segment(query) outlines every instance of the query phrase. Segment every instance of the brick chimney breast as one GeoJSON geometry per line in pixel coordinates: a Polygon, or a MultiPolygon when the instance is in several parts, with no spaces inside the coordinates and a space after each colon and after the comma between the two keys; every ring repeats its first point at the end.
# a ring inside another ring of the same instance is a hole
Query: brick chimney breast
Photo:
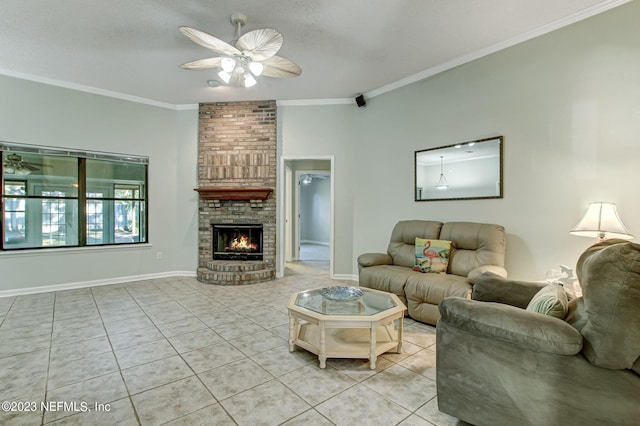
{"type": "Polygon", "coordinates": [[[225,285],[237,285],[268,281],[275,279],[276,243],[276,101],[255,101],[199,104],[198,180],[199,204],[198,280],[207,283],[225,285]],[[242,225],[247,223],[263,225],[263,261],[245,260],[213,260],[213,224],[231,224],[242,225]],[[246,199],[241,195],[228,196],[232,194],[250,194],[246,199]]]}

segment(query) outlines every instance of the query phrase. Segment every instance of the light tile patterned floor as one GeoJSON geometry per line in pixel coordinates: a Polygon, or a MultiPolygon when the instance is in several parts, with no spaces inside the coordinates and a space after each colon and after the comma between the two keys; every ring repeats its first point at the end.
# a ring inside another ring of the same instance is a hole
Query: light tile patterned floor
{"type": "Polygon", "coordinates": [[[304,261],[330,261],[330,248],[328,244],[327,245],[311,243],[301,243],[300,246],[299,256],[299,260],[304,261]]]}
{"type": "Polygon", "coordinates": [[[384,354],[372,372],[366,360],[329,359],[325,370],[318,369],[317,357],[303,350],[288,351],[288,320],[286,304],[292,292],[345,283],[329,281],[326,262],[297,262],[290,264],[286,277],[268,283],[236,287],[205,285],[190,277],[168,278],[0,299],[0,401],[14,401],[21,412],[0,411],[0,425],[78,424],[171,425],[452,425],[463,424],[437,410],[435,379],[435,328],[406,319],[404,354],[384,354]],[[96,411],[94,403],[100,404],[104,411],[96,411]],[[41,410],[42,401],[49,410],[41,410]]]}

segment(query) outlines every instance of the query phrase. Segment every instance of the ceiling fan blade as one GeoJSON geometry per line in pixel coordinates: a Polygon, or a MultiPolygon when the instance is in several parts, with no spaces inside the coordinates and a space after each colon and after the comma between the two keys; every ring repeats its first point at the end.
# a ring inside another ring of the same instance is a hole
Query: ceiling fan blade
{"type": "Polygon", "coordinates": [[[221,40],[214,36],[196,29],[184,26],[179,27],[179,29],[182,33],[196,43],[217,53],[230,56],[240,54],[241,52],[233,46],[221,40]]]}
{"type": "Polygon", "coordinates": [[[268,28],[264,29],[259,29],[248,32],[241,36],[236,43],[236,47],[247,54],[253,61],[263,61],[274,56],[280,49],[283,43],[283,36],[276,30],[268,28]]]}
{"type": "Polygon", "coordinates": [[[194,70],[203,69],[207,69],[219,67],[222,59],[221,57],[212,57],[210,58],[202,59],[190,62],[180,65],[180,68],[185,69],[194,70]]]}
{"type": "Polygon", "coordinates": [[[264,68],[263,69],[262,75],[279,78],[299,76],[302,72],[300,67],[291,61],[287,59],[275,55],[262,62],[264,68]]]}
{"type": "Polygon", "coordinates": [[[27,169],[31,171],[35,171],[40,170],[40,168],[36,166],[29,163],[22,163],[22,167],[27,169]]]}

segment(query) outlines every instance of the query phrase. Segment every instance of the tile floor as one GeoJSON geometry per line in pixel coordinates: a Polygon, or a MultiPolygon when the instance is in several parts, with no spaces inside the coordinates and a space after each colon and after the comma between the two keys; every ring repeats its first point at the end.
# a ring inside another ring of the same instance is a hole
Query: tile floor
{"type": "Polygon", "coordinates": [[[297,262],[291,264],[285,277],[272,282],[243,287],[225,287],[202,284],[192,277],[166,278],[66,291],[0,298],[0,401],[13,401],[20,412],[0,411],[0,425],[78,424],[159,425],[453,425],[462,423],[437,411],[435,381],[435,328],[408,319],[405,323],[404,354],[384,354],[378,361],[376,371],[371,371],[366,360],[328,360],[326,370],[319,369],[316,357],[304,350],[288,351],[288,320],[286,304],[291,293],[307,289],[345,283],[329,281],[326,262],[297,262]]]}
{"type": "Polygon", "coordinates": [[[301,243],[300,246],[299,256],[299,260],[304,261],[330,261],[330,249],[329,245],[324,245],[312,243],[301,243]]]}

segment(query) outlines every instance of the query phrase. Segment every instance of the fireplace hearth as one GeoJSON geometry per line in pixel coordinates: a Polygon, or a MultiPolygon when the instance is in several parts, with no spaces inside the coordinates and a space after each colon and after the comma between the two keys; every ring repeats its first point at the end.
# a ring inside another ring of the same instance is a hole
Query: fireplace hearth
{"type": "Polygon", "coordinates": [[[245,261],[259,261],[263,260],[263,254],[262,250],[263,242],[263,224],[213,224],[213,260],[220,260],[245,261]]]}

